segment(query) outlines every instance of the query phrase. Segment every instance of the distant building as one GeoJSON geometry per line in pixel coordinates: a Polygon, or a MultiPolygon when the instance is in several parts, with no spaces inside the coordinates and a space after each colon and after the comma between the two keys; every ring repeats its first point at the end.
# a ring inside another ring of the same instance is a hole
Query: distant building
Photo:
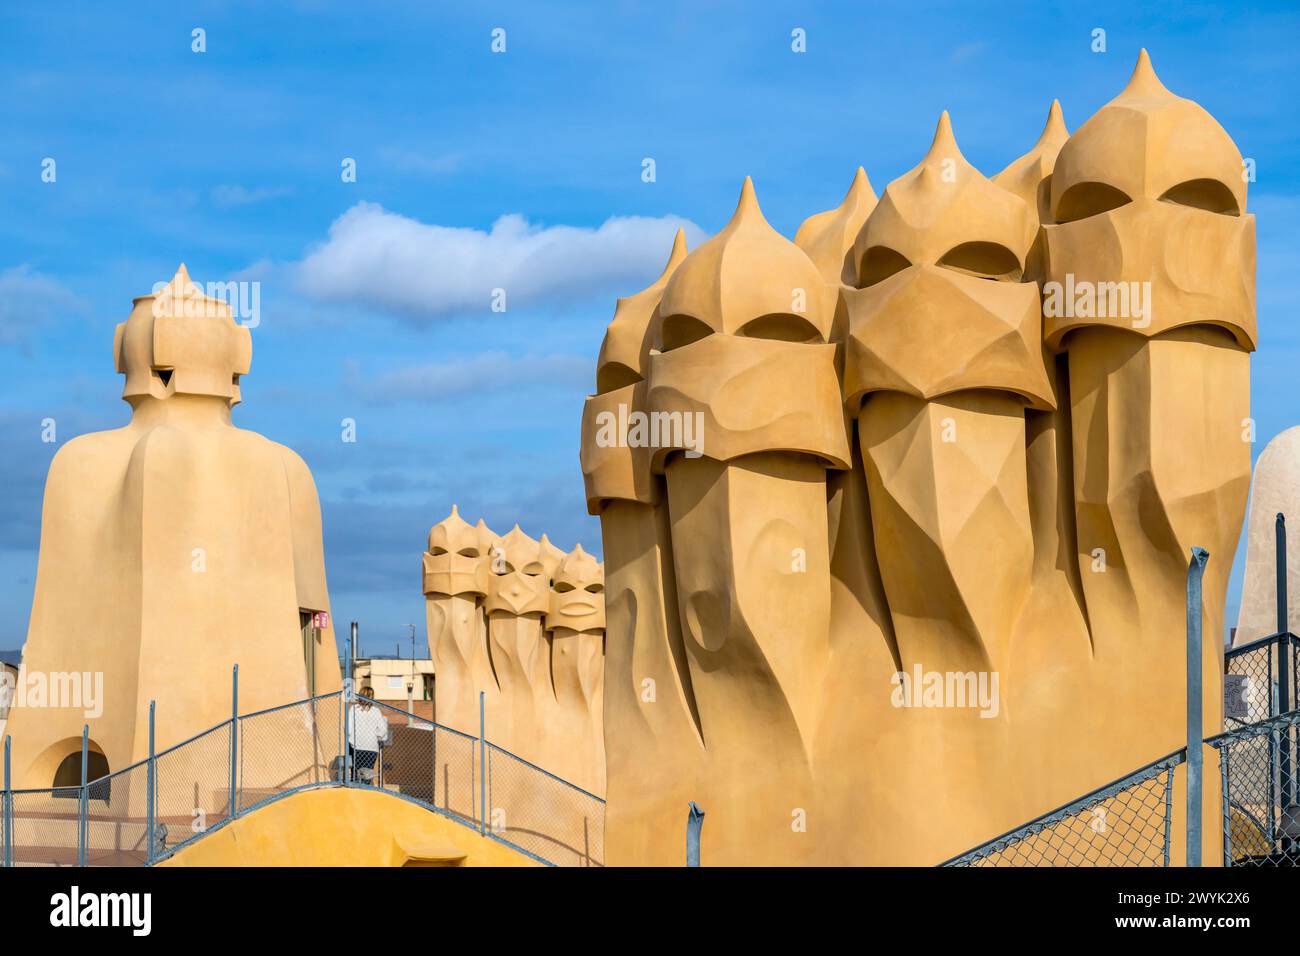
{"type": "MultiPolygon", "coordinates": [[[[0,674],[8,675],[4,685],[6,689],[11,689],[16,686],[21,660],[21,650],[0,650],[0,674]]],[[[9,708],[9,697],[7,693],[0,696],[0,734],[3,734],[3,722],[7,721],[9,708]]]]}
{"type": "Polygon", "coordinates": [[[425,719],[435,719],[434,710],[435,677],[434,664],[431,659],[414,659],[391,656],[377,656],[357,659],[353,663],[354,686],[359,693],[361,687],[368,685],[373,688],[373,699],[425,719]]]}

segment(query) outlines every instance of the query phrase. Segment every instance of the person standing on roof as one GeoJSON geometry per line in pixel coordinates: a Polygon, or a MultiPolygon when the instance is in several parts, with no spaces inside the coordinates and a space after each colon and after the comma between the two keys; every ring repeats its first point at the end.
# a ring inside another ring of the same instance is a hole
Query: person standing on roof
{"type": "Polygon", "coordinates": [[[348,741],[355,778],[368,785],[373,784],[379,751],[387,741],[389,733],[388,722],[381,710],[372,703],[373,688],[367,685],[362,687],[355,706],[350,709],[348,723],[348,741]]]}

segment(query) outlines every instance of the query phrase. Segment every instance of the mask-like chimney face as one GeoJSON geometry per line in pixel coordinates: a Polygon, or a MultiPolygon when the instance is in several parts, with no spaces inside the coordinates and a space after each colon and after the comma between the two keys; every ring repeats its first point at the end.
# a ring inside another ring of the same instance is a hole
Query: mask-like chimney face
{"type": "Polygon", "coordinates": [[[1246,192],[1241,155],[1223,128],[1198,104],[1174,95],[1161,84],[1143,50],[1127,87],[1070,137],[1060,151],[1051,180],[1051,220],[1046,229],[1048,279],[1063,288],[1065,299],[1054,305],[1046,289],[1047,341],[1056,347],[1070,330],[1087,325],[1113,325],[1150,336],[1185,325],[1208,324],[1225,327],[1243,348],[1253,349],[1256,336],[1253,283],[1255,252],[1254,217],[1245,214],[1246,192]],[[1106,305],[1073,301],[1070,291],[1102,283],[1150,284],[1143,315],[1130,307],[1115,315],[1106,305]]]}
{"type": "Polygon", "coordinates": [[[462,519],[454,504],[451,514],[431,529],[428,541],[428,550],[424,556],[424,594],[485,594],[487,589],[488,558],[483,554],[479,531],[462,519]]]}
{"type": "Polygon", "coordinates": [[[833,311],[825,300],[824,280],[807,254],[769,226],[759,207],[752,182],[746,178],[737,209],[726,227],[690,254],[669,279],[659,306],[660,319],[653,346],[664,353],[716,333],[805,343],[826,342],[833,311]]]}
{"type": "Polygon", "coordinates": [[[490,556],[491,579],[485,606],[489,613],[501,611],[520,616],[532,613],[544,614],[549,606],[549,583],[540,543],[526,534],[517,525],[494,546],[490,556]]]}
{"type": "Polygon", "coordinates": [[[239,377],[249,372],[251,360],[251,337],[248,329],[235,323],[227,303],[205,296],[182,265],[173,279],[160,292],[135,299],[131,316],[117,327],[115,338],[116,369],[127,376],[122,397],[128,401],[146,397],[162,399],[181,394],[225,397],[232,406],[240,401],[239,377]]]}
{"type": "Polygon", "coordinates": [[[548,614],[548,629],[567,628],[577,631],[600,630],[605,628],[604,567],[578,545],[572,552],[565,556],[557,569],[548,614]]]}
{"type": "Polygon", "coordinates": [[[1052,399],[1040,353],[1040,317],[1037,285],[1023,281],[1026,259],[1038,229],[1037,216],[1023,200],[988,180],[961,156],[946,112],[942,115],[927,155],[917,167],[889,185],[858,236],[854,248],[860,290],[847,293],[852,315],[843,390],[852,415],[868,392],[897,391],[928,399],[961,390],[987,388],[1016,392],[1037,407],[1051,407],[1052,399]],[[936,361],[930,350],[917,348],[916,342],[943,340],[953,362],[936,361]]]}
{"type": "Polygon", "coordinates": [[[974,277],[1014,282],[1020,280],[1024,255],[1032,242],[1038,224],[1022,201],[990,182],[961,156],[946,112],[942,114],[929,151],[918,166],[890,184],[854,243],[859,287],[870,287],[911,266],[935,266],[974,277]]]}

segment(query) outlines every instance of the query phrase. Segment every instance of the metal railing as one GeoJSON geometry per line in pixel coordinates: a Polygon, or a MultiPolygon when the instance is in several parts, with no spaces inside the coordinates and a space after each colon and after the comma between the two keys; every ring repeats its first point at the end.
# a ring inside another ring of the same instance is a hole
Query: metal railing
{"type": "MultiPolygon", "coordinates": [[[[251,713],[238,714],[237,668],[232,683],[232,718],[164,751],[153,753],[153,706],[150,710],[150,756],[144,761],[78,786],[18,791],[10,786],[9,739],[5,740],[4,790],[0,792],[0,862],[5,866],[62,865],[105,866],[150,866],[252,810],[295,793],[322,787],[373,787],[437,813],[547,865],[603,866],[604,801],[489,742],[413,715],[385,703],[354,696],[347,681],[343,690],[251,713]],[[372,769],[357,766],[369,760],[350,746],[349,713],[360,705],[376,708],[388,725],[372,769]]],[[[88,734],[83,734],[83,769],[86,765],[88,734]]]]}
{"type": "Polygon", "coordinates": [[[1174,769],[1186,762],[1186,845],[1188,866],[1201,865],[1201,788],[1203,743],[1219,752],[1225,865],[1300,865],[1300,763],[1300,748],[1300,639],[1289,631],[1285,516],[1279,512],[1275,518],[1276,633],[1224,652],[1226,732],[1203,740],[1201,696],[1201,575],[1209,554],[1194,547],[1188,569],[1187,616],[1187,746],[1135,772],[946,862],[945,866],[1169,865],[1174,769]]]}
{"type": "Polygon", "coordinates": [[[1225,724],[1231,728],[1257,722],[1290,711],[1300,705],[1300,674],[1296,671],[1300,662],[1300,638],[1288,631],[1273,634],[1227,650],[1225,654],[1225,724]]]}
{"type": "Polygon", "coordinates": [[[1297,744],[1300,737],[1300,709],[1226,732],[1206,742],[1219,752],[1220,763],[1225,866],[1300,866],[1300,807],[1297,803],[1297,744]]]}
{"type": "Polygon", "coordinates": [[[1180,750],[950,860],[941,866],[1169,866],[1172,819],[1172,788],[1175,767],[1184,762],[1185,752],[1180,750]]]}

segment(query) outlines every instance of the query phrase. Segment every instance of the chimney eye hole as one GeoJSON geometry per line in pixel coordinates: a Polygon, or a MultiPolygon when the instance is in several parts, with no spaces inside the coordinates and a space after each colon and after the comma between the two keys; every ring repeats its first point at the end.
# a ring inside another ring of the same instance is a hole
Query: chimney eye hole
{"type": "Polygon", "coordinates": [[[1203,178],[1177,184],[1159,197],[1160,201],[1196,208],[1223,215],[1238,216],[1240,213],[1236,198],[1228,187],[1218,180],[1203,178]]]}
{"type": "Polygon", "coordinates": [[[1089,181],[1074,184],[1065,191],[1058,204],[1055,216],[1057,223],[1067,223],[1089,218],[1122,206],[1131,202],[1131,198],[1119,189],[1102,182],[1089,181]]]}
{"type": "Polygon", "coordinates": [[[872,246],[863,255],[859,270],[859,288],[866,288],[876,284],[909,267],[912,263],[900,253],[886,246],[872,246]]]}
{"type": "Polygon", "coordinates": [[[681,315],[671,315],[663,318],[660,333],[662,347],[661,351],[665,352],[686,346],[713,334],[713,330],[705,323],[691,316],[681,315]]]}
{"type": "Polygon", "coordinates": [[[1006,246],[994,242],[975,241],[959,244],[942,256],[936,264],[941,267],[979,278],[996,281],[1019,281],[1023,273],[1023,269],[1017,256],[1006,246]]]}

